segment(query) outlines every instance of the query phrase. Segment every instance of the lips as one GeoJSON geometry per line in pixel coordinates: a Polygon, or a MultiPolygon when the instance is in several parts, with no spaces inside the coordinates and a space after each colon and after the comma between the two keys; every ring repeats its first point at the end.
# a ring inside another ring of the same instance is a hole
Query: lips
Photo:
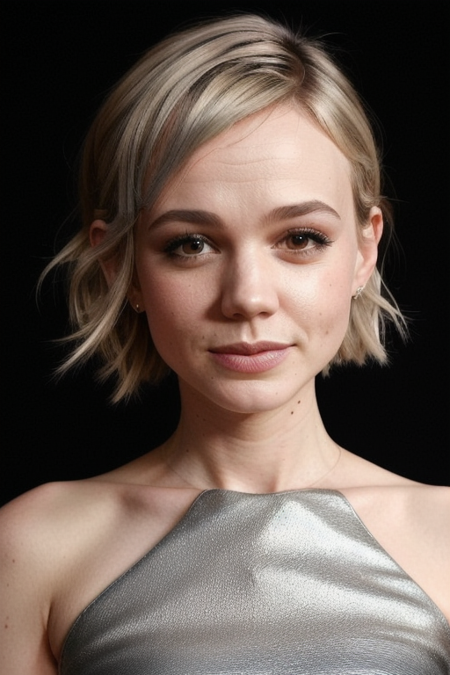
{"type": "Polygon", "coordinates": [[[228,345],[217,347],[210,350],[212,353],[223,354],[235,354],[248,356],[258,354],[263,352],[283,350],[291,346],[290,344],[283,343],[264,341],[253,343],[235,343],[228,345]]]}
{"type": "Polygon", "coordinates": [[[264,341],[253,343],[236,343],[222,346],[209,350],[215,362],[226,369],[245,374],[252,374],[265,372],[274,368],[282,362],[287,356],[292,345],[283,343],[264,341]]]}

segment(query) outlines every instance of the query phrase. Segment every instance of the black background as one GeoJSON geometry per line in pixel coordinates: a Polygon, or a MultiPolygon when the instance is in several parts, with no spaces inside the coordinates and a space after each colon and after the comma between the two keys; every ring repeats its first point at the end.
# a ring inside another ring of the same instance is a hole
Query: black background
{"type": "Polygon", "coordinates": [[[60,286],[46,283],[38,310],[35,299],[36,278],[51,255],[66,239],[74,224],[65,222],[76,204],[75,169],[79,145],[105,93],[146,48],[185,21],[227,10],[256,10],[307,28],[310,35],[324,35],[383,127],[385,164],[391,184],[386,191],[394,200],[401,249],[390,266],[391,285],[402,307],[412,319],[412,341],[405,346],[393,340],[391,367],[347,368],[318,383],[319,400],[327,428],[336,440],[358,454],[410,478],[430,483],[449,484],[448,384],[449,196],[448,20],[446,2],[355,1],[273,2],[186,2],[178,10],[173,2],[99,1],[1,2],[3,32],[2,143],[2,382],[5,399],[2,409],[3,438],[1,502],[45,481],[86,477],[112,468],[160,444],[177,422],[176,383],[170,379],[160,391],[147,390],[139,402],[114,408],[106,402],[112,388],[96,384],[89,367],[56,383],[51,374],[61,355],[50,343],[65,333],[66,311],[60,286]]]}

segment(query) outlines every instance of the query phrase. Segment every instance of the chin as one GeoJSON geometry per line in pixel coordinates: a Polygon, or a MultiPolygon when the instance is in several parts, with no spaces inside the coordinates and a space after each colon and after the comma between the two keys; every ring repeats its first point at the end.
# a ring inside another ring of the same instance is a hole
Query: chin
{"type": "Polygon", "coordinates": [[[180,381],[180,390],[183,402],[187,404],[190,397],[194,398],[203,405],[216,407],[228,412],[244,415],[261,414],[277,410],[287,406],[297,406],[300,400],[304,401],[309,395],[314,396],[314,387],[315,377],[311,377],[303,386],[300,381],[287,387],[285,381],[279,381],[255,380],[226,382],[214,389],[208,388],[208,390],[192,387],[180,381]]]}

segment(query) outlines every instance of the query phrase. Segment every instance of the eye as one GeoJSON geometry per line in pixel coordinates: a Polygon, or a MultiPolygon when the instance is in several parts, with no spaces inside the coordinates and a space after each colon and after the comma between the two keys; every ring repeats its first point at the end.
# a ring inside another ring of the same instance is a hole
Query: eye
{"type": "Polygon", "coordinates": [[[277,244],[276,248],[287,249],[295,253],[311,253],[319,251],[327,246],[331,245],[332,241],[323,233],[313,229],[308,228],[304,229],[290,230],[277,244]]]}
{"type": "Polygon", "coordinates": [[[214,252],[214,249],[202,235],[192,234],[185,234],[175,238],[168,242],[164,249],[164,252],[171,256],[174,256],[182,258],[194,257],[214,252]]]}

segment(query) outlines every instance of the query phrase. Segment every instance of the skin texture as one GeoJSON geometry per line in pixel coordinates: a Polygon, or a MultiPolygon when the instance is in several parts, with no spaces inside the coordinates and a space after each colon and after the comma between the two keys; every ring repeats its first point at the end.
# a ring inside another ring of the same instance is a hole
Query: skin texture
{"type": "MultiPolygon", "coordinates": [[[[142,213],[137,229],[135,281],[128,299],[146,311],[152,336],[161,355],[178,375],[183,409],[176,433],[158,449],[117,470],[90,480],[41,486],[4,507],[0,516],[3,630],[0,652],[4,671],[14,675],[30,672],[45,675],[57,673],[57,661],[67,630],[84,607],[173,528],[202,489],[214,487],[257,493],[314,487],[341,490],[378,541],[449,617],[449,489],[423,486],[390,473],[338,447],[325,431],[316,403],[313,379],[336,352],[345,334],[353,294],[366,282],[373,269],[382,225],[380,210],[373,208],[364,229],[355,220],[347,160],[322,132],[294,108],[277,107],[252,116],[199,149],[168,186],[153,210],[142,213]]],[[[97,245],[108,231],[105,222],[95,220],[91,229],[92,245],[97,245]]],[[[103,266],[109,281],[116,272],[112,263],[103,266]]]]}
{"type": "Polygon", "coordinates": [[[346,330],[352,295],[364,284],[376,261],[376,241],[381,235],[381,215],[374,209],[359,246],[347,160],[327,137],[294,109],[276,109],[253,116],[197,151],[183,172],[167,188],[153,211],[143,213],[137,231],[136,264],[139,287],[134,293],[137,303],[146,309],[150,330],[159,353],[178,375],[186,396],[189,390],[232,412],[253,413],[273,409],[292,399],[304,388],[311,388],[315,374],[336,354],[346,330]],[[246,373],[233,375],[211,356],[211,350],[232,343],[267,341],[283,343],[291,350],[281,366],[261,376],[246,373]],[[174,238],[198,234],[207,239],[182,243],[168,255],[165,250],[174,238]],[[305,234],[306,229],[314,230],[328,242],[324,245],[305,234]],[[304,216],[287,215],[297,206],[307,211],[304,216]],[[185,213],[190,211],[202,211],[202,221],[185,213]],[[204,250],[196,254],[200,243],[204,250]]]}

